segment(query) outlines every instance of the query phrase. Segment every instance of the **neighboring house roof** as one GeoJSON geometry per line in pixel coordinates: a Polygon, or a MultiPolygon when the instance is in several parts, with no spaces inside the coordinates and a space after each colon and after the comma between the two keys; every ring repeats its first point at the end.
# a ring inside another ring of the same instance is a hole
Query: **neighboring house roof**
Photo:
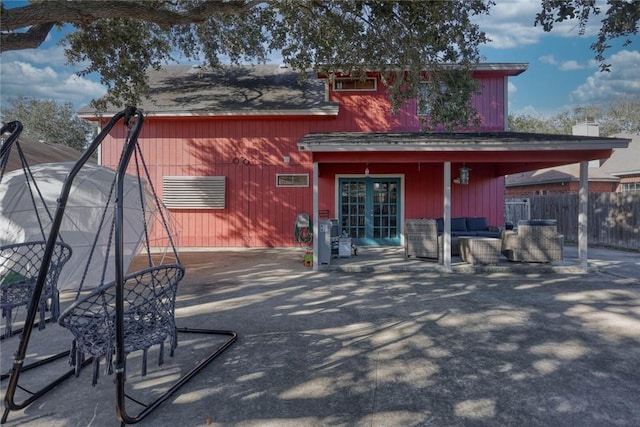
{"type": "MultiPolygon", "coordinates": [[[[81,157],[82,153],[70,147],[60,143],[40,142],[22,136],[18,140],[26,159],[28,166],[44,163],[75,162],[81,157]]],[[[6,170],[7,172],[23,168],[16,146],[14,145],[11,149],[6,170]]]]}
{"type": "MultiPolygon", "coordinates": [[[[324,81],[319,79],[313,74],[308,74],[307,79],[300,82],[298,72],[288,67],[277,65],[227,66],[220,69],[211,69],[189,65],[169,65],[159,71],[149,71],[150,98],[143,101],[138,107],[149,116],[235,116],[258,115],[338,115],[338,103],[326,101],[324,81]]],[[[85,105],[79,112],[80,117],[92,118],[95,110],[85,105]]]]}
{"type": "Polygon", "coordinates": [[[625,133],[620,133],[611,136],[621,138],[627,138],[631,139],[628,148],[614,150],[610,158],[606,159],[600,168],[603,171],[615,176],[619,176],[640,174],[640,135],[629,134],[625,133]]]}
{"type": "MultiPolygon", "coordinates": [[[[542,169],[514,174],[506,176],[505,181],[506,187],[524,186],[579,181],[580,173],[580,163],[575,163],[562,166],[542,169]]],[[[597,168],[590,167],[588,171],[588,181],[613,182],[618,182],[619,178],[608,174],[597,168]]]]}
{"type": "MultiPolygon", "coordinates": [[[[621,138],[630,140],[628,147],[615,147],[610,158],[604,160],[603,164],[599,167],[590,167],[588,171],[588,177],[589,181],[611,182],[618,182],[620,176],[640,174],[640,135],[621,133],[610,136],[613,138],[621,138]]],[[[508,175],[505,180],[505,185],[508,187],[579,181],[580,171],[580,167],[578,163],[508,175]]]]}

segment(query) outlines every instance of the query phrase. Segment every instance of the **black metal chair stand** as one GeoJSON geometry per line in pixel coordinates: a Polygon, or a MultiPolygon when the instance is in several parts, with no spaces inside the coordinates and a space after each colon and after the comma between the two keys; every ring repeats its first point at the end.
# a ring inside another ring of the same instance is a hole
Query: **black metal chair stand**
{"type": "MultiPolygon", "coordinates": [[[[137,141],[145,116],[138,110],[131,107],[113,116],[69,173],[58,199],[58,205],[37,276],[18,349],[16,353],[5,396],[5,411],[0,423],[5,423],[10,411],[23,409],[89,364],[94,366],[93,382],[97,381],[100,357],[106,359],[109,373],[115,371],[116,397],[116,412],[121,425],[138,423],[237,340],[237,335],[234,331],[221,330],[177,328],[174,317],[176,288],[184,273],[170,235],[166,219],[161,218],[178,263],[158,266],[150,265],[147,269],[125,276],[124,260],[124,180],[132,156],[136,159],[135,168],[140,174],[139,159],[146,173],[146,181],[138,177],[139,184],[150,184],[157,207],[162,210],[137,141]],[[19,385],[20,374],[27,369],[23,365],[35,319],[37,304],[43,294],[62,221],[74,178],[120,119],[130,128],[116,173],[115,215],[113,229],[115,264],[115,281],[100,285],[87,296],[79,299],[61,314],[59,323],[70,330],[75,338],[75,348],[68,353],[74,367],[21,402],[15,402],[15,392],[19,385]],[[125,392],[127,354],[136,350],[143,350],[143,375],[146,370],[146,351],[153,345],[160,345],[160,364],[165,341],[169,339],[172,355],[177,343],[177,332],[228,336],[227,340],[180,378],[166,392],[150,403],[145,404],[125,392]],[[131,416],[126,409],[127,399],[143,405],[145,409],[131,416]]],[[[149,244],[147,240],[147,260],[152,263],[149,244]]],[[[149,234],[145,224],[144,236],[148,239],[149,234]]]]}

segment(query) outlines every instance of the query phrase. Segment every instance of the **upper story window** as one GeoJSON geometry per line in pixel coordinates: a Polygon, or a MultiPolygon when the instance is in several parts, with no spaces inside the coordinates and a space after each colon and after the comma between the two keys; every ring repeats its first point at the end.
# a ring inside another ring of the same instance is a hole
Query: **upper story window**
{"type": "MultiPolygon", "coordinates": [[[[419,98],[417,104],[417,115],[430,115],[430,108],[427,102],[427,98],[431,89],[428,82],[422,82],[420,85],[420,91],[419,98]]],[[[447,97],[449,93],[449,88],[446,83],[442,82],[440,84],[439,93],[438,97],[440,102],[447,103],[447,97]]]]}
{"type": "Polygon", "coordinates": [[[418,115],[427,115],[430,113],[430,109],[426,101],[428,92],[428,87],[427,83],[420,83],[420,91],[419,98],[417,101],[417,111],[418,115]]]}
{"type": "Polygon", "coordinates": [[[336,91],[375,91],[377,87],[376,79],[372,78],[368,78],[363,80],[359,79],[336,79],[333,84],[333,89],[336,91]]]}

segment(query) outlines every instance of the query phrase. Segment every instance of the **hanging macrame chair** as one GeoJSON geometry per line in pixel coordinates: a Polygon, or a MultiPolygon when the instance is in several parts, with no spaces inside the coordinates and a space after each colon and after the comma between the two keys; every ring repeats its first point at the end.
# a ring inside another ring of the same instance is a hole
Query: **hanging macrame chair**
{"type": "MultiPolygon", "coordinates": [[[[152,267],[124,276],[124,305],[123,309],[124,323],[124,356],[136,350],[143,350],[142,377],[147,374],[147,351],[154,345],[160,345],[158,365],[163,365],[165,341],[170,340],[170,355],[174,356],[174,351],[177,346],[177,330],[174,318],[177,287],[184,274],[183,266],[175,264],[152,267]]],[[[112,373],[113,360],[116,344],[116,282],[111,282],[97,288],[88,295],[78,300],[61,315],[59,322],[62,326],[70,330],[75,337],[70,355],[70,362],[78,373],[87,356],[93,357],[93,372],[92,385],[96,385],[99,376],[100,360],[105,358],[107,373],[112,373]]]]}
{"type": "MultiPolygon", "coordinates": [[[[166,212],[155,190],[138,141],[144,118],[143,114],[135,108],[128,108],[111,119],[69,173],[61,191],[43,262],[45,266],[53,252],[54,235],[58,235],[74,179],[88,159],[119,120],[123,119],[128,131],[109,198],[115,213],[110,222],[105,212],[99,225],[109,230],[106,249],[113,249],[113,255],[106,257],[99,283],[86,283],[88,275],[84,275],[76,293],[76,300],[59,315],[58,323],[71,332],[74,338],[69,356],[73,369],[23,402],[13,402],[21,369],[19,365],[26,352],[33,315],[30,311],[25,324],[26,333],[20,344],[5,399],[6,408],[2,421],[6,420],[9,411],[24,408],[60,382],[73,374],[77,376],[81,369],[91,363],[93,367],[92,385],[96,385],[99,375],[101,361],[105,361],[106,373],[115,373],[117,414],[122,424],[138,422],[152,411],[227,348],[238,338],[233,331],[178,328],[175,319],[175,303],[178,284],[184,275],[166,212]],[[148,349],[155,345],[160,347],[158,364],[163,364],[164,346],[168,341],[172,357],[178,343],[178,332],[224,335],[230,338],[182,377],[170,388],[136,415],[130,416],[125,409],[125,398],[142,403],[125,392],[127,354],[136,351],[142,351],[142,375],[146,374],[148,349]],[[137,201],[143,209],[133,211],[142,216],[142,252],[138,256],[137,266],[144,262],[145,266],[133,272],[126,272],[124,239],[125,213],[130,211],[123,193],[128,169],[136,172],[139,196],[137,201]],[[161,224],[169,250],[162,257],[152,251],[151,222],[161,224]],[[107,280],[108,259],[113,259],[114,280],[107,280]],[[146,214],[149,209],[156,209],[157,219],[150,221],[146,214]],[[150,199],[144,196],[148,191],[153,195],[150,199]]],[[[46,269],[39,274],[34,293],[36,299],[43,286],[43,275],[46,269]]],[[[87,265],[91,264],[92,256],[88,256],[87,265]]]]}
{"type": "MultiPolygon", "coordinates": [[[[59,324],[69,330],[74,336],[70,361],[78,374],[86,358],[93,357],[93,386],[97,383],[101,358],[106,360],[107,374],[112,372],[113,357],[117,344],[117,316],[122,320],[124,343],[124,357],[134,351],[143,350],[142,375],[146,375],[147,351],[152,345],[160,345],[159,365],[163,363],[164,344],[169,338],[172,357],[177,344],[177,330],[174,319],[175,301],[178,284],[184,275],[166,213],[152,183],[149,171],[137,141],[137,134],[142,124],[142,116],[132,114],[127,118],[129,129],[122,151],[117,174],[114,180],[107,207],[111,204],[115,206],[117,213],[113,218],[107,240],[113,242],[116,261],[116,279],[105,283],[91,284],[95,289],[87,295],[80,296],[85,284],[83,279],[78,288],[76,301],[60,315],[59,324]],[[120,261],[124,256],[122,249],[124,236],[124,210],[130,208],[126,202],[136,204],[142,207],[137,213],[142,216],[141,226],[147,267],[118,279],[118,275],[126,273],[124,264],[120,261]],[[175,262],[167,264],[162,257],[159,264],[151,252],[152,247],[150,218],[146,214],[149,209],[156,211],[171,250],[169,257],[175,262]],[[132,161],[137,173],[137,197],[126,199],[124,195],[124,175],[132,161]],[[147,192],[151,192],[151,198],[144,197],[147,192]]],[[[91,264],[91,256],[86,263],[91,264]]]]}
{"type": "MultiPolygon", "coordinates": [[[[0,148],[0,187],[6,179],[6,173],[12,151],[16,152],[24,178],[23,184],[19,190],[31,206],[30,220],[35,217],[39,235],[36,241],[31,239],[35,236],[29,236],[29,240],[23,241],[26,237],[23,229],[9,219],[0,215],[3,225],[3,233],[0,243],[0,307],[5,323],[5,329],[1,339],[9,338],[17,331],[13,330],[14,315],[17,308],[26,307],[32,302],[32,297],[38,275],[46,248],[45,220],[51,221],[51,215],[19,141],[23,126],[18,120],[5,124],[0,131],[0,135],[8,134],[0,148]]],[[[62,269],[71,256],[72,248],[61,240],[56,241],[43,290],[39,300],[35,302],[40,316],[38,324],[40,330],[45,327],[47,310],[51,312],[51,320],[56,321],[60,312],[59,300],[58,279],[62,269]]],[[[0,201],[0,213],[3,211],[8,192],[2,189],[0,201]]]]}
{"type": "MultiPolygon", "coordinates": [[[[2,310],[2,315],[5,319],[5,330],[2,338],[7,338],[13,335],[13,310],[19,307],[27,307],[32,301],[32,297],[38,274],[46,248],[47,241],[33,241],[9,245],[0,246],[0,306],[2,310]]],[[[63,242],[56,242],[54,251],[42,295],[37,303],[40,319],[38,323],[39,329],[44,329],[46,321],[46,311],[50,311],[52,320],[57,320],[60,310],[57,283],[61,270],[71,255],[71,247],[63,242]]]]}

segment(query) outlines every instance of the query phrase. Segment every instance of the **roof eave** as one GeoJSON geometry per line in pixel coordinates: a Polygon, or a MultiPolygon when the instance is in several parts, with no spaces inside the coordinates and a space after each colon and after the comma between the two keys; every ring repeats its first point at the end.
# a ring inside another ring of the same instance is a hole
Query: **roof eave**
{"type": "Polygon", "coordinates": [[[611,175],[616,176],[637,175],[640,174],[640,170],[631,170],[629,171],[623,171],[611,172],[607,172],[611,175]]]}
{"type": "Polygon", "coordinates": [[[246,110],[224,111],[182,111],[178,112],[166,111],[151,111],[147,113],[147,117],[236,117],[259,116],[338,116],[338,107],[333,108],[325,108],[298,110],[246,110]]]}
{"type": "Polygon", "coordinates": [[[318,142],[311,142],[299,141],[298,146],[302,151],[317,152],[347,152],[370,151],[396,152],[401,151],[534,151],[555,151],[562,150],[573,151],[602,150],[626,147],[626,143],[613,141],[591,142],[569,142],[565,143],[538,141],[515,142],[511,141],[496,143],[480,143],[471,141],[466,143],[453,142],[429,143],[402,143],[402,142],[379,144],[329,144],[318,142]]]}
{"type": "MultiPolygon", "coordinates": [[[[511,76],[516,76],[527,70],[529,65],[528,63],[479,63],[470,67],[474,72],[491,71],[501,72],[511,76]]],[[[448,68],[460,68],[461,64],[439,64],[439,67],[448,68]]],[[[351,70],[343,70],[338,68],[333,72],[340,73],[350,74],[351,70]]],[[[317,72],[318,78],[326,78],[328,77],[326,72],[317,72]]],[[[379,70],[371,69],[366,72],[373,73],[379,72],[379,70]]],[[[401,68],[397,68],[396,70],[401,70],[401,68]]],[[[429,71],[427,68],[425,71],[429,71]]]]}
{"type": "MultiPolygon", "coordinates": [[[[271,116],[275,117],[290,116],[337,116],[340,108],[337,107],[298,110],[245,110],[223,111],[190,111],[186,110],[176,111],[149,111],[144,113],[148,117],[168,118],[173,117],[179,118],[190,117],[258,117],[271,116]]],[[[78,117],[88,120],[96,120],[97,116],[93,113],[79,113],[78,117]]],[[[117,113],[115,112],[107,112],[102,115],[110,116],[117,113]]]]}

